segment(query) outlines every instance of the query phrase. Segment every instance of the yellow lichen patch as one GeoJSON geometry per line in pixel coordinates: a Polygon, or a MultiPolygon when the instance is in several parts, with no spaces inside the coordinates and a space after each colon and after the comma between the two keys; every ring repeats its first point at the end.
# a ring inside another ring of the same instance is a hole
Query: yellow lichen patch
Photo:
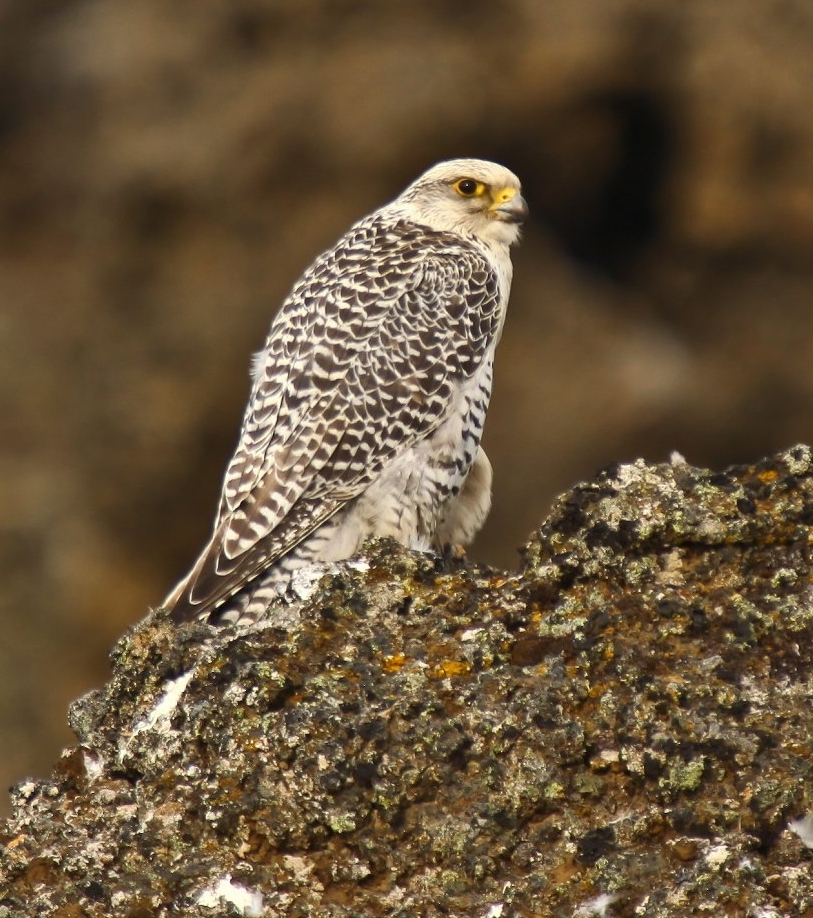
{"type": "Polygon", "coordinates": [[[406,656],[402,653],[396,653],[398,654],[389,655],[385,657],[382,663],[382,668],[385,672],[392,673],[400,672],[407,660],[406,656]]]}
{"type": "Polygon", "coordinates": [[[461,661],[449,660],[438,663],[433,672],[438,676],[443,678],[464,675],[471,671],[471,664],[467,661],[463,660],[461,661]]]}

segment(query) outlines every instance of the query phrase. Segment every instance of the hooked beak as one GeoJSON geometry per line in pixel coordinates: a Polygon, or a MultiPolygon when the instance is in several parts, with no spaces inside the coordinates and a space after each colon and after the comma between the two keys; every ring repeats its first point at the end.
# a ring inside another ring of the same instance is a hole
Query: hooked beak
{"type": "Polygon", "coordinates": [[[527,219],[529,211],[527,203],[519,191],[513,188],[505,188],[493,194],[493,205],[489,209],[489,213],[500,221],[521,224],[527,219]]]}

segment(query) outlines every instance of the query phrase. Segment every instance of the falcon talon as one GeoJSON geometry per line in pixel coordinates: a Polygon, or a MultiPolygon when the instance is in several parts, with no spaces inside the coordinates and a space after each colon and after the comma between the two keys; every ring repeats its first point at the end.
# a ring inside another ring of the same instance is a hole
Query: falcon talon
{"type": "Polygon", "coordinates": [[[465,560],[467,555],[465,547],[461,544],[457,544],[449,542],[442,544],[440,553],[441,557],[446,560],[459,562],[465,560]]]}
{"type": "Polygon", "coordinates": [[[476,159],[457,159],[430,168],[393,201],[356,223],[332,248],[318,257],[299,279],[272,322],[263,350],[253,359],[251,391],[236,451],[227,468],[212,537],[191,569],[163,602],[176,622],[193,619],[241,623],[259,618],[272,600],[285,593],[295,572],[309,565],[342,561],[355,554],[366,537],[389,536],[410,548],[424,551],[468,544],[481,527],[490,509],[492,469],[480,443],[492,386],[494,351],[502,333],[512,277],[509,247],[516,243],[528,211],[517,177],[501,165],[476,159]]]}

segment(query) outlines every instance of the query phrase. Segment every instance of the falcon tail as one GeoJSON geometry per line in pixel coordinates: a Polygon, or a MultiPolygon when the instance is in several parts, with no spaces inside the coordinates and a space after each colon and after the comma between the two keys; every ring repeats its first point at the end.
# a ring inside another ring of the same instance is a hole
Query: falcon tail
{"type": "Polygon", "coordinates": [[[204,549],[191,570],[175,587],[160,605],[164,608],[171,610],[171,618],[176,623],[188,622],[195,619],[212,621],[215,612],[267,567],[269,562],[268,551],[258,546],[234,559],[227,559],[222,550],[222,536],[226,525],[225,520],[204,549]]]}

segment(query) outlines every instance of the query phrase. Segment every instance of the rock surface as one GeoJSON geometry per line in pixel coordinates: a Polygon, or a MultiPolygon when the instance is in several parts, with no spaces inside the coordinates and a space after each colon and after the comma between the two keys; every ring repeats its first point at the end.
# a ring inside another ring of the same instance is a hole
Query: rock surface
{"type": "Polygon", "coordinates": [[[811,916],[813,909],[813,570],[813,455],[799,446],[758,464],[714,473],[690,467],[677,456],[669,465],[618,465],[561,497],[525,551],[523,569],[517,575],[408,552],[389,542],[370,543],[360,559],[297,586],[300,595],[271,609],[263,623],[237,629],[192,625],[175,630],[160,610],[130,631],[115,647],[111,681],[70,710],[78,745],[66,751],[50,780],[23,782],[14,792],[14,816],[0,831],[0,917],[103,918],[165,915],[358,916],[647,916],[744,915],[811,916]]]}

